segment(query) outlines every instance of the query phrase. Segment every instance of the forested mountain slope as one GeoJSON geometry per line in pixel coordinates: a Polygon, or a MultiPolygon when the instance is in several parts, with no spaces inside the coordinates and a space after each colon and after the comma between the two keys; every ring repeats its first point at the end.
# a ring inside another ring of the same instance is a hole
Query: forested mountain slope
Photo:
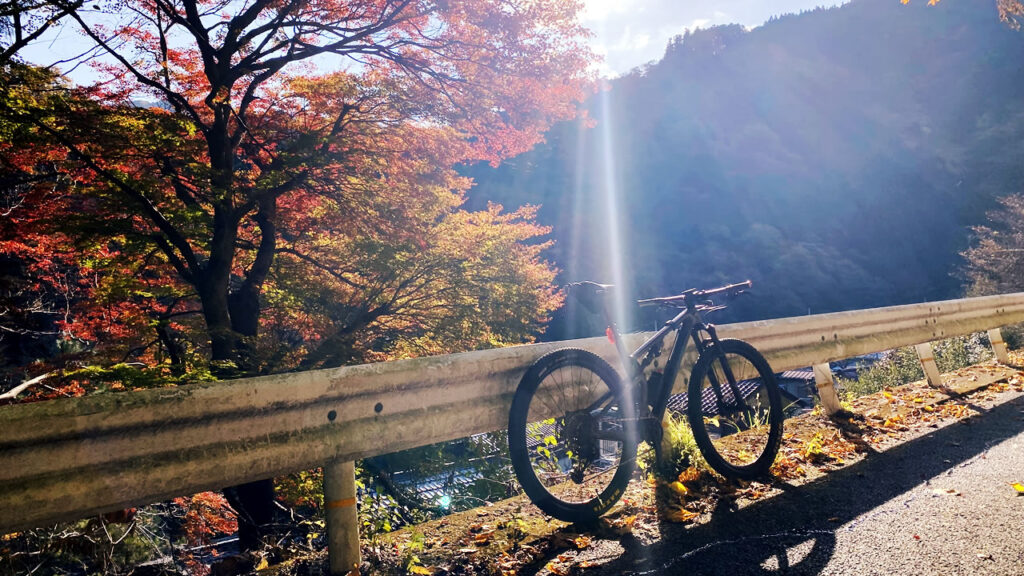
{"type": "MultiPolygon", "coordinates": [[[[541,204],[540,220],[553,227],[557,245],[549,254],[563,270],[561,280],[613,281],[609,213],[618,214],[625,277],[634,296],[652,296],[690,287],[753,278],[756,296],[735,304],[718,321],[766,318],[959,297],[962,281],[954,276],[972,224],[982,223],[995,198],[1024,189],[1024,35],[1000,23],[993,1],[946,0],[931,8],[921,1],[905,6],[897,0],[856,0],[842,7],[781,17],[748,32],[737,25],[704,30],[672,40],[663,59],[615,80],[588,103],[594,127],[573,123],[555,127],[546,144],[495,169],[478,165],[465,170],[479,183],[470,194],[469,206],[541,204]]],[[[549,332],[549,339],[586,333],[558,318],[549,332]]]]}

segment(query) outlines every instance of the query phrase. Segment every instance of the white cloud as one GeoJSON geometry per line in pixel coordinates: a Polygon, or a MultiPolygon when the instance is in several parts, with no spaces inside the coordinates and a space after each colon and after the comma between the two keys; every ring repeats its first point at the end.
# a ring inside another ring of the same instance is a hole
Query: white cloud
{"type": "Polygon", "coordinates": [[[669,39],[688,30],[722,24],[737,23],[749,27],[759,26],[771,16],[812,9],[822,4],[840,4],[844,0],[585,0],[581,21],[593,30],[592,49],[606,57],[601,72],[609,76],[622,74],[637,66],[661,57],[669,39]]]}

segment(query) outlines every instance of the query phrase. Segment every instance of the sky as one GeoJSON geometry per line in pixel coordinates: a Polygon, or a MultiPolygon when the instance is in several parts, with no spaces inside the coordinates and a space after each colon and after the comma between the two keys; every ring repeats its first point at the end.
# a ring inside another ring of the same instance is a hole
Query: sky
{"type": "Polygon", "coordinates": [[[669,39],[686,31],[723,24],[740,24],[750,28],[761,25],[772,16],[809,10],[819,6],[832,6],[844,3],[838,0],[584,0],[583,23],[593,31],[592,47],[605,58],[600,70],[601,75],[612,77],[624,74],[635,67],[661,58],[669,39]]]}
{"type": "MultiPolygon", "coordinates": [[[[740,24],[750,28],[759,26],[772,16],[809,10],[819,6],[832,6],[843,3],[843,0],[583,0],[582,23],[593,31],[592,48],[605,59],[598,70],[602,76],[615,77],[626,73],[635,67],[661,58],[669,39],[686,31],[723,24],[740,24]]],[[[72,26],[60,27],[27,50],[25,55],[28,60],[43,64],[51,63],[56,51],[62,57],[70,56],[69,50],[80,51],[83,42],[74,31],[72,26]]],[[[88,67],[80,67],[71,74],[72,79],[83,83],[96,79],[88,67]]]]}

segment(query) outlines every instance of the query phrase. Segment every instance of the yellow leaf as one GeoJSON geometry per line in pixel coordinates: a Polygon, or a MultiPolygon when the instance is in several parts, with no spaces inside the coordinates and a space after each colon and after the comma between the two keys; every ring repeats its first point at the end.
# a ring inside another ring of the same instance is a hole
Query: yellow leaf
{"type": "Polygon", "coordinates": [[[673,508],[666,511],[666,519],[672,522],[682,523],[689,522],[695,518],[700,514],[685,509],[673,508]]]}
{"type": "Polygon", "coordinates": [[[632,515],[612,520],[611,525],[612,530],[617,534],[622,535],[632,532],[632,527],[636,520],[636,515],[632,515]]]}
{"type": "Polygon", "coordinates": [[[421,566],[412,566],[408,568],[409,572],[413,574],[426,575],[432,575],[434,570],[421,566]]]}
{"type": "Polygon", "coordinates": [[[1010,485],[1017,491],[1018,495],[1024,494],[1024,485],[1019,482],[1015,482],[1010,485]]]}
{"type": "Polygon", "coordinates": [[[669,484],[669,486],[671,489],[680,495],[685,495],[689,492],[685,485],[678,481],[675,481],[669,484]]]}
{"type": "Polygon", "coordinates": [[[590,546],[592,541],[590,537],[582,535],[573,540],[573,542],[578,549],[582,549],[586,548],[590,546]]]}
{"type": "Polygon", "coordinates": [[[557,576],[567,576],[570,572],[568,568],[559,564],[552,562],[550,562],[544,567],[549,571],[557,576]]]}

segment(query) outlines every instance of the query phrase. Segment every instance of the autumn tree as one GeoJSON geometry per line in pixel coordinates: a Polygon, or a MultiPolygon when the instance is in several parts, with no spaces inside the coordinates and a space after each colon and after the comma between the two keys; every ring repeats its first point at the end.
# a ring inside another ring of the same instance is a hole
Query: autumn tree
{"type": "Polygon", "coordinates": [[[973,227],[974,238],[970,247],[961,254],[965,262],[962,269],[966,282],[966,288],[969,295],[986,295],[1019,292],[1024,290],[1024,196],[1018,194],[1005,197],[999,200],[1001,207],[988,213],[990,225],[973,227]]]}
{"type": "Polygon", "coordinates": [[[375,213],[364,208],[384,195],[406,194],[410,206],[418,202],[410,193],[411,167],[433,166],[434,185],[462,189],[450,167],[457,162],[498,160],[529,148],[552,121],[571,117],[582,94],[588,54],[579,43],[582,33],[575,21],[576,3],[379,1],[375,2],[272,2],[265,0],[236,4],[158,0],[128,10],[113,2],[108,10],[123,23],[112,28],[74,9],[69,16],[115,64],[103,64],[114,81],[95,94],[107,104],[128,108],[141,99],[154,100],[186,123],[173,138],[181,151],[162,150],[148,157],[131,159],[143,181],[111,166],[109,160],[89,150],[94,133],[44,126],[82,161],[149,226],[153,244],[182,279],[194,287],[201,302],[214,361],[238,362],[243,339],[258,334],[260,295],[279,246],[283,196],[300,192],[347,204],[338,211],[346,226],[368,226],[375,213]],[[341,70],[316,76],[298,68],[299,63],[329,56],[341,70]]]}
{"type": "MultiPolygon", "coordinates": [[[[996,0],[996,6],[999,17],[1002,21],[1015,30],[1019,30],[1024,19],[1024,4],[1019,0],[996,0]]],[[[928,6],[936,6],[940,0],[928,0],[928,6]]],[[[911,0],[899,0],[903,4],[909,4],[911,0]]]]}
{"type": "Polygon", "coordinates": [[[0,0],[0,64],[9,62],[23,49],[31,43],[39,39],[64,17],[83,6],[85,0],[78,0],[53,4],[49,3],[44,0],[0,0]]]}
{"type": "Polygon", "coordinates": [[[1015,30],[1019,30],[1024,19],[1024,4],[1019,0],[997,0],[997,6],[1001,20],[1002,20],[1015,30]]]}
{"type": "MultiPolygon", "coordinates": [[[[552,122],[573,117],[588,84],[588,53],[576,18],[579,2],[382,0],[202,2],[191,0],[151,0],[138,3],[100,2],[83,11],[76,2],[19,3],[18,19],[40,22],[54,12],[77,25],[104,80],[92,87],[48,89],[43,96],[12,97],[25,87],[5,83],[2,113],[24,138],[45,141],[61,176],[75,185],[31,205],[50,214],[41,218],[64,232],[52,241],[95,255],[71,264],[88,294],[78,300],[116,304],[105,316],[116,324],[153,317],[166,330],[154,339],[172,364],[182,366],[181,322],[192,313],[202,318],[201,348],[221,376],[293,367],[327,366],[360,359],[485,345],[524,337],[556,300],[542,287],[553,275],[534,247],[516,242],[537,236],[527,213],[463,215],[456,210],[470,182],[453,171],[458,163],[500,160],[530,148],[552,122]],[[482,330],[451,312],[469,304],[470,315],[496,314],[507,330],[482,330]],[[474,273],[505,280],[503,291],[467,287],[474,273]],[[481,245],[464,247],[450,236],[469,231],[482,237],[481,245]],[[509,277],[509,261],[525,266],[526,279],[509,277]],[[533,305],[531,314],[513,312],[515,302],[533,305]],[[513,242],[486,242],[488,233],[513,242]],[[269,330],[280,345],[266,346],[269,330]]],[[[30,157],[15,169],[35,176],[43,164],[30,157]]],[[[22,242],[21,251],[55,252],[22,242]]],[[[130,350],[150,343],[126,342],[130,350]]],[[[22,214],[25,227],[38,223],[22,214]]]]}

